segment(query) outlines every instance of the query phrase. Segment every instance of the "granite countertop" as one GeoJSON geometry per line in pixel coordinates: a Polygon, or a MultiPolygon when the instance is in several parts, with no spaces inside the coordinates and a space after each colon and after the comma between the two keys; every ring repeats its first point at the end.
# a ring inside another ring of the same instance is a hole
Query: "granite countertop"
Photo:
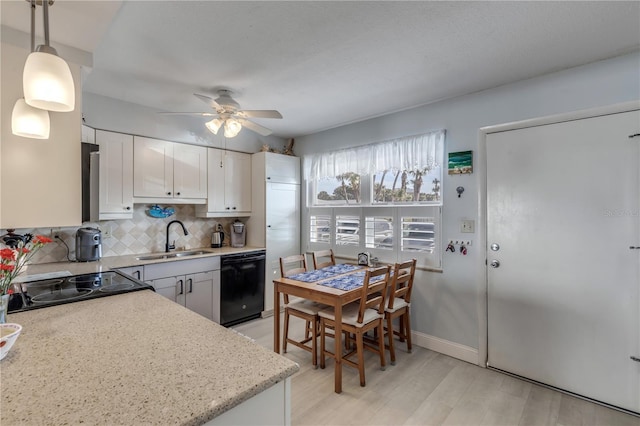
{"type": "Polygon", "coordinates": [[[2,399],[1,420],[3,424],[175,424],[198,425],[208,421],[295,373],[299,368],[296,363],[151,291],[146,290],[72,303],[8,315],[8,321],[22,324],[23,331],[11,351],[1,363],[2,399]]]}
{"type": "Polygon", "coordinates": [[[40,264],[29,264],[18,278],[16,282],[29,280],[29,276],[67,271],[73,275],[106,271],[119,268],[145,265],[168,262],[179,261],[231,254],[248,252],[258,250],[264,250],[264,247],[258,247],[246,246],[242,248],[234,248],[227,246],[219,248],[191,248],[185,251],[204,251],[204,254],[184,257],[178,257],[166,259],[142,260],[136,258],[162,253],[149,253],[119,256],[103,257],[99,261],[87,262],[60,262],[40,264]]]}

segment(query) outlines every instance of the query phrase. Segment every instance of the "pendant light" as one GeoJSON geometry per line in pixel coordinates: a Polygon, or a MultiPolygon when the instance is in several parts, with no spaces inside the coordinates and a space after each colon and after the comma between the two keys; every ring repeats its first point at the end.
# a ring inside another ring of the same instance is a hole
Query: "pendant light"
{"type": "Polygon", "coordinates": [[[57,52],[49,43],[49,33],[48,10],[49,4],[53,4],[53,0],[42,0],[43,9],[45,44],[39,46],[27,57],[23,73],[23,89],[26,103],[31,106],[42,109],[59,112],[66,112],[73,111],[75,107],[75,91],[73,79],[69,66],[63,59],[57,56],[57,52]]]}
{"type": "Polygon", "coordinates": [[[50,120],[48,111],[32,107],[26,104],[24,98],[20,98],[15,104],[12,113],[12,132],[14,135],[36,139],[48,139],[50,132],[50,120]]]}
{"type": "MultiPolygon", "coordinates": [[[[50,120],[48,111],[32,107],[26,103],[24,98],[16,100],[12,113],[12,134],[19,136],[37,139],[48,139],[50,132],[50,120]]],[[[35,0],[30,0],[31,14],[31,52],[34,52],[35,40],[35,0]]]]}

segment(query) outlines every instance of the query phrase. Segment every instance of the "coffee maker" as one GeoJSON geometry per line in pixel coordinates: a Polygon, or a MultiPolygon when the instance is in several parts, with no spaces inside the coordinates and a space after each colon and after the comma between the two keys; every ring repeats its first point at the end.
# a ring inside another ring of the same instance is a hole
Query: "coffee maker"
{"type": "Polygon", "coordinates": [[[231,246],[235,248],[241,248],[245,246],[246,236],[246,228],[245,224],[238,220],[236,220],[231,226],[231,246]]]}
{"type": "Polygon", "coordinates": [[[82,228],[79,228],[76,233],[76,260],[84,262],[87,261],[96,261],[100,259],[102,254],[101,237],[101,231],[97,228],[86,227],[82,228]]]}

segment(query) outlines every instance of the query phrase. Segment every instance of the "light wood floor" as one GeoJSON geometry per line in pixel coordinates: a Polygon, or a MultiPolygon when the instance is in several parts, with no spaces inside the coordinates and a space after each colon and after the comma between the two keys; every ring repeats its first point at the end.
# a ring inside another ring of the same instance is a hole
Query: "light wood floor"
{"type": "MultiPolygon", "coordinates": [[[[300,371],[292,377],[292,425],[299,425],[564,425],[640,426],[640,418],[617,411],[440,354],[414,345],[412,353],[406,353],[406,344],[397,342],[397,365],[387,365],[385,372],[381,370],[375,354],[366,352],[366,387],[360,387],[357,371],[347,366],[343,367],[343,393],[337,394],[333,392],[334,378],[333,361],[328,359],[326,369],[312,369],[311,354],[291,345],[285,356],[300,364],[300,371]]],[[[273,318],[265,318],[238,325],[234,329],[271,350],[273,343],[273,318]]],[[[291,329],[299,336],[304,324],[292,317],[291,329]]]]}

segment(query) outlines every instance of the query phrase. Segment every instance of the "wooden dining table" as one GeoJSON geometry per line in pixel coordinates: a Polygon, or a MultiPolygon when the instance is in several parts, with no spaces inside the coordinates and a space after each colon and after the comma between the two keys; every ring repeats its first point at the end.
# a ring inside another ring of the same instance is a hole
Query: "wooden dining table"
{"type": "MultiPolygon", "coordinates": [[[[304,282],[289,278],[279,278],[274,280],[274,351],[280,354],[280,295],[285,294],[298,297],[332,306],[335,312],[335,330],[334,328],[336,353],[335,362],[335,393],[342,393],[342,351],[338,349],[342,347],[342,308],[343,306],[360,298],[362,294],[362,287],[357,287],[350,290],[343,290],[322,285],[317,282],[304,282]]],[[[355,273],[363,269],[356,269],[339,275],[345,275],[355,273]]]]}

